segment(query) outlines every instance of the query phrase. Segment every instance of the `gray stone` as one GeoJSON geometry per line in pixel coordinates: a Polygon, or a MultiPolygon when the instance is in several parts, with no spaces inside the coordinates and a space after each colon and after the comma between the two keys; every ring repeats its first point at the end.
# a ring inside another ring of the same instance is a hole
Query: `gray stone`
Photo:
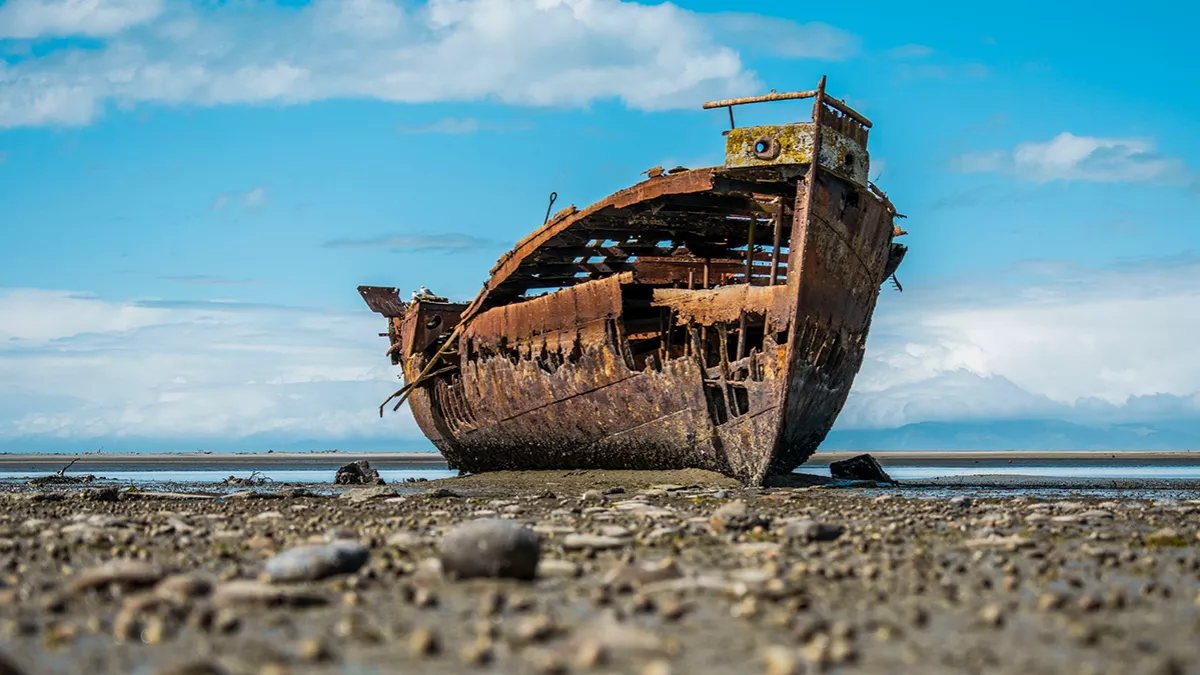
{"type": "Polygon", "coordinates": [[[287,582],[319,580],[333,575],[354,573],[364,565],[369,556],[369,549],[357,542],[343,541],[336,541],[328,544],[304,546],[283,551],[267,561],[264,570],[266,580],[273,582],[287,582]]]}
{"type": "Polygon", "coordinates": [[[966,496],[958,495],[949,499],[948,503],[952,506],[958,508],[964,508],[969,507],[972,503],[972,499],[966,496]]]}
{"type": "Polygon", "coordinates": [[[440,545],[440,557],[442,572],[447,578],[513,578],[523,580],[531,580],[535,578],[541,553],[541,538],[539,534],[527,527],[502,519],[482,519],[459,525],[444,536],[440,545]]]}

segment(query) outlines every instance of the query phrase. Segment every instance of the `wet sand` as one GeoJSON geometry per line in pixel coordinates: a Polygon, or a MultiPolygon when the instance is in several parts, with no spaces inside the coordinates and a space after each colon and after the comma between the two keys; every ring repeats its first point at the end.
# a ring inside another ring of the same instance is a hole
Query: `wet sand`
{"type": "MultiPolygon", "coordinates": [[[[367,460],[376,468],[409,467],[446,467],[445,459],[437,452],[377,453],[356,452],[264,453],[91,453],[76,454],[0,454],[0,471],[55,471],[76,459],[71,472],[95,472],[105,470],[135,470],[139,468],[160,468],[169,470],[247,467],[264,470],[287,467],[306,468],[338,467],[357,460],[367,460]]],[[[1031,466],[1111,465],[1116,466],[1200,466],[1200,451],[1018,451],[871,451],[872,455],[884,465],[964,467],[983,469],[1008,465],[1031,466]]],[[[809,459],[805,466],[826,466],[831,462],[844,460],[861,453],[846,451],[820,451],[809,459]]]]}
{"type": "Polygon", "coordinates": [[[816,477],[791,477],[783,487],[748,488],[709,472],[501,472],[316,495],[302,488],[274,486],[227,495],[184,496],[107,488],[49,487],[0,494],[0,650],[25,673],[373,673],[377,672],[784,673],[815,672],[1200,673],[1200,492],[1194,482],[1176,481],[1165,491],[1146,484],[1127,491],[1061,491],[1003,496],[1014,480],[988,487],[832,487],[816,477]],[[446,531],[476,518],[501,518],[533,528],[541,534],[541,559],[536,580],[452,580],[438,570],[438,545],[446,531]],[[273,555],[294,547],[333,540],[360,542],[368,556],[361,568],[312,582],[255,582],[273,555]]]}

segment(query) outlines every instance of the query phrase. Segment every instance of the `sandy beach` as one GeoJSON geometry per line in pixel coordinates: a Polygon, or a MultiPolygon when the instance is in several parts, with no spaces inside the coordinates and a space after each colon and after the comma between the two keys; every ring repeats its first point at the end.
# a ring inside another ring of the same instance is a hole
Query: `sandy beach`
{"type": "Polygon", "coordinates": [[[704,472],[560,472],[486,474],[412,484],[352,488],[338,494],[316,494],[299,487],[270,487],[223,495],[186,495],[102,487],[46,488],[5,493],[0,520],[0,648],[16,673],[379,673],[390,672],[619,673],[984,672],[1007,673],[1200,673],[1200,560],[1196,485],[1102,495],[1085,491],[1048,498],[957,488],[832,487],[813,477],[796,477],[790,487],[746,488],[727,478],[704,472]],[[482,533],[456,530],[482,518],[486,528],[515,528],[535,542],[534,578],[455,579],[470,564],[519,576],[528,550],[495,545],[463,560],[443,548],[482,533]]]}

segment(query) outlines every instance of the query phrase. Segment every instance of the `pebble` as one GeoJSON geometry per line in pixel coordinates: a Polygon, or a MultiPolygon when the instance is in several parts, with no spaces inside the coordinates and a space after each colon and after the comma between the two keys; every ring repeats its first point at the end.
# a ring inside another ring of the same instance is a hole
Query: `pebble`
{"type": "Polygon", "coordinates": [[[999,627],[1003,625],[1005,618],[1003,608],[996,604],[989,604],[982,609],[979,614],[980,620],[986,625],[992,627],[999,627]]]}
{"type": "Polygon", "coordinates": [[[225,608],[245,606],[266,606],[307,607],[328,604],[328,598],[303,589],[283,587],[252,580],[231,580],[218,585],[211,596],[211,602],[214,608],[225,608]]]}
{"type": "Polygon", "coordinates": [[[799,657],[795,649],[779,645],[770,645],[763,650],[762,657],[765,675],[798,675],[802,672],[799,657]]]}
{"type": "Polygon", "coordinates": [[[404,532],[396,532],[388,536],[384,542],[389,546],[404,549],[416,548],[424,543],[423,537],[415,533],[406,531],[404,532]]]}
{"type": "Polygon", "coordinates": [[[530,580],[535,578],[541,552],[541,536],[530,528],[502,519],[486,519],[473,521],[457,526],[443,537],[440,546],[440,557],[442,573],[452,579],[484,577],[530,580]]]}
{"type": "Polygon", "coordinates": [[[378,500],[390,498],[398,496],[395,489],[381,486],[369,487],[351,488],[346,490],[339,495],[339,498],[347,500],[351,503],[361,503],[372,500],[378,500]]]}
{"type": "Polygon", "coordinates": [[[92,568],[69,580],[67,584],[67,591],[72,594],[77,594],[90,589],[114,585],[123,589],[138,588],[149,586],[159,581],[165,574],[159,566],[141,561],[121,559],[114,559],[92,568]]]}
{"type": "Polygon", "coordinates": [[[728,531],[740,531],[750,529],[762,523],[758,515],[748,507],[744,501],[738,500],[724,505],[714,511],[709,519],[709,525],[714,532],[721,533],[728,531]]]}
{"type": "Polygon", "coordinates": [[[537,571],[537,576],[544,579],[557,578],[561,578],[565,579],[578,577],[582,575],[582,569],[580,565],[572,561],[557,559],[545,559],[540,561],[537,571]]]}
{"type": "Polygon", "coordinates": [[[300,657],[301,661],[315,663],[334,660],[334,652],[325,640],[318,638],[307,638],[300,640],[300,644],[296,647],[296,656],[300,657]]]}
{"type": "Polygon", "coordinates": [[[1146,544],[1152,546],[1187,546],[1186,542],[1176,529],[1167,527],[1158,530],[1146,536],[1145,539],[1146,544]]]}
{"type": "Polygon", "coordinates": [[[269,559],[264,567],[264,579],[275,583],[319,580],[335,575],[352,573],[360,569],[366,562],[369,556],[369,548],[358,543],[347,541],[336,541],[328,544],[304,546],[287,550],[269,559]]]}
{"type": "Polygon", "coordinates": [[[625,563],[615,569],[608,575],[606,582],[616,588],[639,586],[652,583],[678,579],[684,577],[683,572],[675,559],[670,558],[654,563],[644,564],[635,562],[625,563]]]}
{"type": "Polygon", "coordinates": [[[215,579],[206,572],[199,571],[190,573],[171,575],[161,580],[154,587],[153,592],[155,596],[174,602],[181,605],[195,598],[206,596],[211,592],[215,584],[215,579]]]}
{"type": "Polygon", "coordinates": [[[589,638],[581,642],[576,649],[574,654],[573,661],[574,665],[579,668],[585,670],[593,669],[606,664],[609,658],[607,650],[603,644],[598,640],[589,638]]]}
{"type": "Polygon", "coordinates": [[[842,526],[818,522],[813,520],[805,519],[787,521],[781,530],[781,535],[788,539],[798,539],[808,541],[833,541],[840,537],[845,530],[842,526]]]}
{"type": "Polygon", "coordinates": [[[580,550],[585,549],[600,550],[604,550],[623,547],[631,543],[626,539],[618,538],[609,536],[580,534],[568,534],[563,539],[562,545],[568,550],[580,550]]]}
{"type": "Polygon", "coordinates": [[[962,495],[958,495],[949,499],[948,503],[952,506],[958,508],[964,508],[968,507],[972,504],[973,500],[969,497],[962,495]]]}
{"type": "Polygon", "coordinates": [[[408,642],[408,647],[410,655],[420,658],[435,655],[440,652],[440,641],[436,633],[427,628],[418,628],[410,634],[408,642]]]}

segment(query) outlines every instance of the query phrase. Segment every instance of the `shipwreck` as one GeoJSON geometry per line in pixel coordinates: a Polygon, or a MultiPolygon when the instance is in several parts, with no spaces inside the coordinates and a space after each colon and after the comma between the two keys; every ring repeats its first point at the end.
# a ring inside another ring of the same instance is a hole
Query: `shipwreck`
{"type": "Polygon", "coordinates": [[[499,260],[479,295],[467,305],[423,295],[405,303],[396,288],[364,286],[358,289],[370,308],[387,318],[391,363],[402,366],[405,385],[379,408],[408,401],[417,423],[453,468],[473,472],[504,469],[633,469],[704,468],[760,485],[768,475],[793,471],[817,449],[841,410],[863,358],[865,341],[881,286],[891,280],[907,249],[893,239],[905,233],[893,223],[899,216],[885,194],[868,180],[870,120],[825,92],[825,78],[815,90],[709,102],[705,109],[729,109],[724,166],[695,169],[649,170],[649,178],[581,210],[572,206],[555,213],[499,260]],[[743,104],[813,98],[812,121],[736,128],[733,109],[743,104]]]}

